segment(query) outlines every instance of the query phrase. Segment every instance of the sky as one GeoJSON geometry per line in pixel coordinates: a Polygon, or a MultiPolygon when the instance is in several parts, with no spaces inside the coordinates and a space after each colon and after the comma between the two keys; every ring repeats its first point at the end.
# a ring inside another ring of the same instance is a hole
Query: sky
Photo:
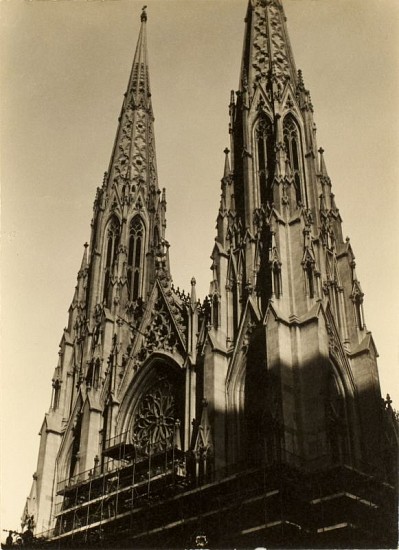
{"type": "MultiPolygon", "coordinates": [[[[140,26],[141,0],[0,0],[1,49],[1,251],[2,259],[1,302],[1,529],[17,529],[36,465],[40,427],[50,403],[52,375],[58,359],[58,350],[85,243],[90,237],[90,223],[95,190],[107,169],[140,26]]],[[[297,68],[302,68],[306,87],[311,91],[319,145],[325,149],[325,159],[343,221],[344,235],[350,236],[357,263],[357,274],[365,294],[366,327],[372,331],[380,356],[379,365],[382,394],[390,393],[399,409],[398,360],[399,251],[398,246],[399,44],[399,6],[396,0],[283,0],[297,68]]],[[[171,268],[175,286],[189,290],[191,276],[197,277],[197,296],[203,298],[209,290],[212,243],[214,239],[224,161],[223,149],[228,145],[228,107],[230,91],[237,89],[247,0],[148,0],[148,42],[151,86],[154,110],[159,186],[167,188],[167,238],[171,244],[171,268]]]]}

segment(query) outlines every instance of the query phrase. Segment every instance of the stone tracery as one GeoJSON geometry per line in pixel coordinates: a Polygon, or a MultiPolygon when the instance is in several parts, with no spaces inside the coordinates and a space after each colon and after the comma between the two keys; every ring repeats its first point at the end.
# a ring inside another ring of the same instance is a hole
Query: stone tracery
{"type": "Polygon", "coordinates": [[[133,439],[137,444],[141,450],[148,454],[164,450],[173,445],[173,440],[175,420],[175,398],[172,385],[168,380],[164,379],[152,388],[142,399],[135,415],[132,430],[133,439]]]}

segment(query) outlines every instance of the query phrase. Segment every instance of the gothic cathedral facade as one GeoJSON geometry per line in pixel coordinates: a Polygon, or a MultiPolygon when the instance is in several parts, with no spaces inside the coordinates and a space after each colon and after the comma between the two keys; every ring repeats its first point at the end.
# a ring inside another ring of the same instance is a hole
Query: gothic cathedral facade
{"type": "Polygon", "coordinates": [[[25,512],[25,522],[51,546],[231,548],[256,546],[305,547],[389,547],[396,540],[397,462],[398,428],[390,402],[381,398],[374,341],[364,322],[363,297],[351,243],[343,238],[340,217],[321,148],[317,146],[312,102],[300,71],[296,70],[281,0],[250,0],[247,11],[239,91],[230,95],[230,147],[226,149],[209,295],[203,301],[197,300],[195,279],[188,294],[173,287],[165,229],[166,198],[158,183],[146,37],[147,15],[142,11],[141,27],[109,167],[95,196],[90,244],[85,246],[67,326],[61,340],[58,366],[54,372],[51,406],[42,424],[38,464],[25,512]]]}

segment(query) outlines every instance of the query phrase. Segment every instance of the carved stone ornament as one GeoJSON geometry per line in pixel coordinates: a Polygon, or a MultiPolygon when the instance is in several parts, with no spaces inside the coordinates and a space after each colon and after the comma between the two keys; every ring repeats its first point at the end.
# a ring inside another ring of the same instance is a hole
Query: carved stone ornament
{"type": "Polygon", "coordinates": [[[143,360],[156,350],[163,350],[172,352],[176,349],[177,343],[177,338],[164,303],[161,299],[158,299],[152,313],[151,322],[147,327],[144,337],[142,348],[139,353],[139,359],[143,360]]]}
{"type": "Polygon", "coordinates": [[[326,327],[327,329],[328,338],[329,342],[329,351],[330,355],[335,357],[339,359],[341,358],[341,352],[339,344],[337,340],[336,335],[330,323],[327,323],[326,327]]]}
{"type": "Polygon", "coordinates": [[[86,317],[84,313],[82,313],[77,316],[74,326],[75,334],[76,336],[76,340],[79,342],[83,340],[87,332],[87,322],[86,317]]]}
{"type": "Polygon", "coordinates": [[[266,78],[271,65],[271,52],[273,61],[272,78],[275,84],[274,93],[275,99],[280,99],[282,89],[290,76],[287,47],[284,35],[281,9],[277,2],[273,1],[265,2],[262,0],[257,0],[254,12],[254,37],[253,41],[254,47],[252,65],[256,72],[256,78],[258,81],[266,78]],[[268,16],[266,21],[266,11],[268,16]]]}
{"type": "Polygon", "coordinates": [[[248,321],[247,329],[244,335],[242,345],[242,349],[244,353],[247,353],[249,345],[251,340],[252,334],[256,326],[256,323],[252,321],[248,321]]]}
{"type": "Polygon", "coordinates": [[[175,399],[172,385],[166,380],[162,380],[147,393],[144,396],[138,406],[137,412],[135,416],[132,431],[133,440],[140,448],[144,452],[148,454],[165,450],[173,445],[173,441],[175,421],[175,399]]]}

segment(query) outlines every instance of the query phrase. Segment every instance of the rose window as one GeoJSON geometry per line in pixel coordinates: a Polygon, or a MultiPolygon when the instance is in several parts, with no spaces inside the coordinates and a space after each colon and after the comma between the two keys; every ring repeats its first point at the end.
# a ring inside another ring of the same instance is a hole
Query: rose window
{"type": "Polygon", "coordinates": [[[139,405],[138,410],[135,416],[133,430],[133,437],[142,450],[148,453],[152,453],[166,449],[173,445],[174,428],[175,420],[175,400],[170,382],[163,381],[145,395],[139,405]]]}

